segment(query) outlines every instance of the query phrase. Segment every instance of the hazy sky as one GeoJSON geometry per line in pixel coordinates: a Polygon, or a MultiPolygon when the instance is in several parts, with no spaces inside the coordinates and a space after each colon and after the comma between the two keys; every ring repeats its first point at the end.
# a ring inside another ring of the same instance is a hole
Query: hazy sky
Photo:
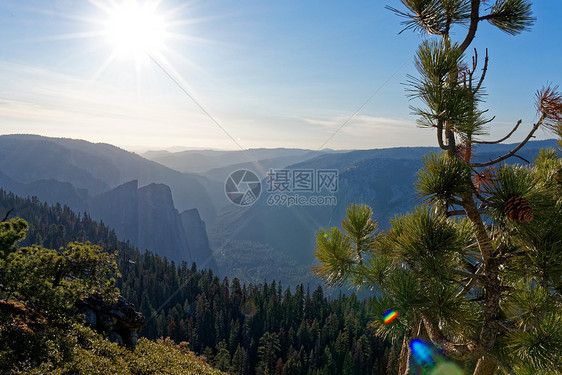
{"type": "MultiPolygon", "coordinates": [[[[358,0],[349,1],[319,0],[162,0],[156,8],[164,41],[151,54],[167,73],[145,55],[140,58],[130,51],[121,51],[111,40],[110,23],[123,0],[0,0],[0,134],[29,133],[111,143],[129,149],[160,149],[173,146],[222,148],[289,147],[351,149],[411,145],[435,145],[433,131],[417,128],[409,109],[410,102],[404,92],[407,74],[415,74],[412,59],[421,36],[408,31],[401,34],[400,18],[384,8],[386,4],[400,8],[400,1],[358,0]],[[213,120],[174,83],[168,73],[211,115],[213,120]],[[332,136],[372,95],[371,100],[336,135],[332,136]]],[[[474,45],[483,57],[485,47],[489,48],[490,64],[486,86],[489,96],[485,107],[497,118],[491,129],[491,137],[501,137],[521,117],[527,130],[535,119],[534,96],[537,89],[549,82],[562,84],[559,18],[562,14],[562,0],[540,0],[533,7],[537,22],[532,31],[513,37],[482,23],[474,45]]],[[[453,37],[463,38],[466,28],[456,28],[453,37]]],[[[513,141],[523,138],[523,130],[513,141]]]]}

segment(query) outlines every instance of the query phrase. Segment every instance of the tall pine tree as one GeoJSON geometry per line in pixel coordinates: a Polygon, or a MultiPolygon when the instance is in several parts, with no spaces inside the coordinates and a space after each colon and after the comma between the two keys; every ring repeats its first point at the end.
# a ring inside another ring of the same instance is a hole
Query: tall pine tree
{"type": "Polygon", "coordinates": [[[361,205],[350,205],[341,229],[331,228],[318,232],[316,257],[321,262],[314,270],[330,285],[341,285],[348,280],[356,285],[376,288],[383,293],[374,303],[377,319],[373,323],[378,333],[402,344],[399,359],[399,374],[409,373],[412,363],[411,340],[418,339],[433,344],[441,353],[474,369],[474,375],[490,375],[499,370],[512,374],[562,373],[562,360],[559,349],[562,342],[562,282],[562,205],[560,185],[562,161],[555,150],[544,151],[532,166],[504,165],[504,160],[515,156],[539,128],[550,129],[562,137],[562,97],[555,87],[547,87],[537,92],[538,120],[531,127],[521,143],[508,153],[486,162],[474,162],[473,153],[480,144],[504,142],[517,130],[521,122],[517,122],[512,132],[499,141],[485,141],[486,126],[493,121],[484,117],[486,111],[481,109],[484,81],[488,68],[488,50],[480,74],[476,74],[480,61],[476,49],[471,57],[467,52],[482,22],[487,22],[513,36],[529,28],[534,22],[530,2],[522,0],[401,0],[405,10],[389,8],[404,18],[405,28],[429,35],[420,45],[415,58],[418,75],[408,80],[410,95],[422,103],[413,109],[418,116],[418,124],[436,132],[436,141],[443,152],[426,156],[415,187],[426,202],[408,214],[394,218],[388,232],[379,232],[369,207],[361,205]],[[458,43],[451,38],[451,27],[467,25],[467,32],[458,43]],[[390,309],[396,310],[399,316],[390,324],[383,324],[383,314],[390,309]]]}

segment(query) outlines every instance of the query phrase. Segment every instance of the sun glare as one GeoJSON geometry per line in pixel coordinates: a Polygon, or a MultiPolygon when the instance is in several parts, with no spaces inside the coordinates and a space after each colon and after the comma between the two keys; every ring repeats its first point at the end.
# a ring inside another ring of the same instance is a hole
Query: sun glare
{"type": "Polygon", "coordinates": [[[111,8],[106,10],[108,18],[104,25],[104,32],[108,41],[113,48],[115,57],[122,58],[132,58],[138,61],[141,59],[161,53],[165,46],[165,43],[168,36],[166,21],[163,16],[159,15],[157,9],[159,3],[146,1],[140,5],[138,1],[132,0],[119,3],[113,3],[111,8]]]}

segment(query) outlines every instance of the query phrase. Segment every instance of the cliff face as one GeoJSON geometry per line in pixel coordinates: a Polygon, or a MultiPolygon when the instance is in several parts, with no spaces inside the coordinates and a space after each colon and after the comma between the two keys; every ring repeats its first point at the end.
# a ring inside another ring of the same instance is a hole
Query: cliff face
{"type": "Polygon", "coordinates": [[[169,187],[163,184],[151,184],[138,189],[138,217],[139,227],[138,246],[142,249],[158,249],[158,254],[165,256],[170,260],[178,262],[185,260],[189,263],[192,261],[186,235],[178,212],[175,208],[170,189],[169,187]]]}
{"type": "Polygon", "coordinates": [[[92,218],[103,221],[109,226],[114,228],[119,238],[128,239],[142,251],[147,249],[178,263],[182,261],[190,262],[196,262],[199,268],[211,268],[216,271],[217,267],[212,255],[206,230],[206,225],[201,219],[197,209],[186,210],[181,214],[176,210],[170,189],[166,184],[152,184],[139,188],[138,181],[134,180],[124,184],[112,190],[94,197],[89,201],[89,208],[92,218]]]}
{"type": "Polygon", "coordinates": [[[114,229],[118,238],[130,240],[133,244],[138,245],[139,231],[139,217],[138,180],[133,180],[114,189],[96,196],[91,199],[89,205],[90,216],[97,220],[103,220],[105,224],[114,229]]]}
{"type": "Polygon", "coordinates": [[[205,222],[201,220],[199,213],[197,209],[190,209],[182,212],[180,216],[183,228],[187,236],[187,241],[194,262],[196,262],[199,268],[210,268],[216,271],[218,268],[212,254],[209,244],[205,222]]]}
{"type": "Polygon", "coordinates": [[[191,256],[188,241],[192,241],[201,248],[206,248],[198,243],[207,241],[207,235],[199,229],[194,231],[195,239],[188,238],[177,208],[184,210],[196,207],[205,220],[214,220],[215,210],[207,192],[194,175],[179,172],[108,144],[95,144],[86,141],[30,135],[0,135],[0,187],[22,196],[37,196],[39,200],[54,204],[68,205],[75,212],[88,212],[93,219],[100,220],[114,229],[120,240],[128,240],[142,251],[146,249],[176,262],[187,261],[190,265],[193,260],[191,256]]]}
{"type": "Polygon", "coordinates": [[[178,263],[184,261],[189,263],[195,261],[192,255],[192,244],[197,248],[199,252],[207,246],[209,256],[208,241],[204,224],[197,215],[202,226],[197,227],[196,220],[190,221],[190,227],[195,229],[187,234],[181,216],[175,207],[170,188],[163,184],[152,184],[139,188],[138,181],[133,180],[92,198],[89,203],[89,208],[92,218],[103,221],[109,226],[114,228],[119,238],[128,239],[142,251],[146,249],[165,257],[178,263]]]}

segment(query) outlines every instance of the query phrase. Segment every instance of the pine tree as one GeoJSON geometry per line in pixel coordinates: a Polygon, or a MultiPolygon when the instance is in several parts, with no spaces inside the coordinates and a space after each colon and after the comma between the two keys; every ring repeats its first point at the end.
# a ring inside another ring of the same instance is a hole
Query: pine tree
{"type": "Polygon", "coordinates": [[[560,185],[561,158],[555,150],[544,151],[532,166],[507,165],[502,162],[516,155],[540,127],[551,130],[562,138],[562,97],[556,88],[548,86],[537,92],[538,119],[521,143],[508,153],[486,162],[474,162],[473,156],[479,144],[504,142],[517,130],[521,122],[517,122],[512,132],[499,141],[485,141],[486,126],[494,120],[485,118],[486,111],[479,108],[483,102],[483,84],[488,68],[488,50],[485,55],[481,74],[477,75],[479,56],[476,49],[468,64],[466,54],[481,22],[487,22],[512,35],[521,33],[534,23],[530,2],[522,0],[497,0],[490,3],[478,0],[401,0],[405,10],[390,9],[404,18],[405,28],[431,35],[419,45],[414,64],[420,76],[409,79],[410,95],[423,104],[413,108],[420,126],[434,129],[441,153],[426,156],[415,187],[426,202],[408,214],[395,217],[391,222],[391,230],[379,232],[369,207],[362,205],[350,205],[341,229],[331,228],[317,232],[316,257],[321,263],[313,270],[330,285],[352,284],[376,289],[382,292],[372,305],[377,317],[373,324],[377,333],[402,345],[399,361],[400,375],[410,372],[411,339],[424,340],[452,359],[475,364],[474,375],[492,375],[497,369],[511,374],[562,373],[562,358],[558,349],[562,343],[562,203],[560,185]],[[468,25],[468,30],[461,42],[452,41],[450,30],[456,25],[468,25]],[[399,315],[390,325],[383,322],[384,312],[393,309],[399,315]]]}
{"type": "Polygon", "coordinates": [[[245,350],[239,345],[238,346],[236,350],[232,359],[232,365],[231,374],[234,375],[243,375],[247,374],[246,367],[247,355],[245,350]]]}

